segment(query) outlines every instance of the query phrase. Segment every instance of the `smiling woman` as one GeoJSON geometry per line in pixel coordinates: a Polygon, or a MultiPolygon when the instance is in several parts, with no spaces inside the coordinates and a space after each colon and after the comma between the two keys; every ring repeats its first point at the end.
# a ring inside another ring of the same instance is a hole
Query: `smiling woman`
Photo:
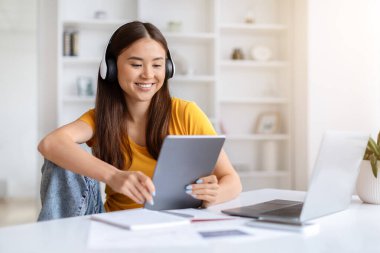
{"type": "MultiPolygon", "coordinates": [[[[170,96],[168,80],[174,75],[174,67],[166,40],[160,31],[153,24],[133,21],[118,28],[111,37],[100,65],[98,78],[95,108],[86,112],[78,119],[52,132],[43,139],[37,147],[46,160],[42,169],[41,192],[42,208],[38,220],[45,220],[142,207],[146,201],[154,206],[155,187],[151,179],[153,175],[157,159],[165,137],[169,135],[216,135],[216,132],[204,112],[193,102],[183,100],[170,96]],[[98,180],[106,184],[106,201],[103,209],[98,180]],[[78,147],[82,143],[86,143],[92,148],[93,156],[78,147]]],[[[224,151],[221,151],[212,173],[200,178],[193,184],[183,191],[200,201],[204,207],[227,201],[237,196],[241,189],[240,180],[224,151]]]]}

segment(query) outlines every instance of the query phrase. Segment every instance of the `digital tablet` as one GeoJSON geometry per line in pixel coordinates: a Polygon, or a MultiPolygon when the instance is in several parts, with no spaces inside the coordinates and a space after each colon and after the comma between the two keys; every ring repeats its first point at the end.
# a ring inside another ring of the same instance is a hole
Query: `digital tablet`
{"type": "Polygon", "coordinates": [[[185,192],[185,186],[193,183],[200,178],[211,174],[214,168],[222,147],[225,140],[225,136],[193,135],[184,136],[180,135],[170,135],[165,138],[158,158],[153,177],[153,182],[155,186],[156,192],[154,199],[154,206],[146,202],[144,207],[151,210],[163,210],[189,208],[195,208],[201,206],[202,201],[194,198],[185,192]]]}

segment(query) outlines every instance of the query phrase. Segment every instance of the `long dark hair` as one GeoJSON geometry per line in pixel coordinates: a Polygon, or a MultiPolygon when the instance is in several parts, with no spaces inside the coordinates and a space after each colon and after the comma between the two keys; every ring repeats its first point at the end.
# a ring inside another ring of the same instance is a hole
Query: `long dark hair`
{"type": "MultiPolygon", "coordinates": [[[[129,114],[125,96],[117,80],[108,82],[102,79],[99,73],[98,80],[95,110],[95,127],[93,152],[96,157],[120,169],[129,168],[132,163],[133,156],[128,137],[127,120],[129,114]],[[129,159],[127,166],[124,153],[127,153],[129,159]]],[[[160,90],[153,96],[148,111],[148,117],[146,129],[146,142],[147,150],[156,161],[164,139],[168,132],[171,115],[171,98],[166,78],[160,90]]],[[[166,51],[168,56],[168,48],[166,40],[158,28],[151,24],[135,21],[125,24],[117,29],[112,37],[108,46],[109,53],[116,61],[118,56],[127,48],[140,39],[148,37],[160,43],[166,51]]]]}

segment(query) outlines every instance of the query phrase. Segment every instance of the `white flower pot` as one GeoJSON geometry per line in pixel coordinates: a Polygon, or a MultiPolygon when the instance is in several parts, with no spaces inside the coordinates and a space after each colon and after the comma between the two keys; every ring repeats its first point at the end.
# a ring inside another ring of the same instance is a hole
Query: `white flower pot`
{"type": "Polygon", "coordinates": [[[380,168],[379,171],[377,179],[373,174],[371,166],[369,161],[365,160],[363,160],[361,164],[360,169],[359,175],[357,181],[356,189],[359,197],[363,202],[373,204],[380,204],[380,168]]]}

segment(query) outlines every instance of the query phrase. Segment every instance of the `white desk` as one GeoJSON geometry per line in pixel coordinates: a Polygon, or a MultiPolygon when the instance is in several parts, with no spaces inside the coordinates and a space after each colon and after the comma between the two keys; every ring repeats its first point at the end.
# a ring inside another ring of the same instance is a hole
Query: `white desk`
{"type": "MultiPolygon", "coordinates": [[[[320,224],[320,232],[313,236],[306,236],[299,233],[289,232],[279,232],[247,227],[243,225],[246,221],[242,220],[205,222],[191,225],[195,229],[204,227],[211,228],[221,226],[225,228],[232,227],[241,227],[252,232],[253,236],[249,236],[243,240],[236,238],[213,240],[208,240],[205,245],[194,245],[181,248],[171,245],[161,248],[148,248],[142,244],[140,249],[126,250],[92,250],[87,248],[87,242],[91,221],[86,217],[79,217],[7,227],[0,229],[0,252],[4,253],[13,252],[52,252],[56,253],[61,252],[69,253],[82,252],[190,252],[232,252],[236,253],[245,252],[334,252],[380,252],[380,205],[363,204],[358,198],[354,197],[348,210],[315,220],[320,224]],[[265,237],[261,236],[263,232],[274,235],[265,237]]],[[[241,205],[247,205],[277,198],[281,198],[293,200],[303,200],[304,192],[265,189],[241,193],[240,197],[230,202],[215,206],[209,209],[216,212],[222,209],[235,207],[241,205]]]]}

